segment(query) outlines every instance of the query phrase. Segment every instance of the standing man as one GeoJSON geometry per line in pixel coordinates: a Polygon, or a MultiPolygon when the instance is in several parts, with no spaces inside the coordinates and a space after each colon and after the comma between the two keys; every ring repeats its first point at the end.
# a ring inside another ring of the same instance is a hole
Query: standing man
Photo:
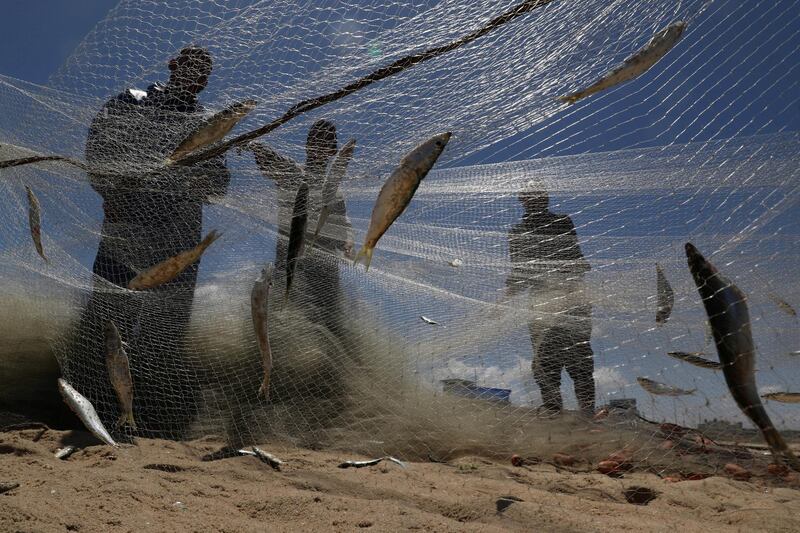
{"type": "Polygon", "coordinates": [[[285,270],[294,201],[301,182],[305,181],[309,187],[307,231],[305,241],[306,246],[296,272],[297,279],[302,281],[295,290],[300,296],[304,310],[311,321],[324,326],[339,337],[343,336],[342,325],[342,293],[337,255],[341,253],[347,256],[353,253],[352,227],[346,213],[346,204],[341,190],[337,191],[336,198],[326,225],[315,244],[316,251],[309,248],[322,204],[322,189],[330,166],[338,150],[337,132],[334,124],[326,120],[317,120],[309,130],[306,142],[306,161],[303,169],[292,160],[259,143],[251,143],[250,147],[254,153],[256,162],[263,174],[274,181],[278,190],[279,214],[275,264],[278,270],[285,270]]]}
{"type": "Polygon", "coordinates": [[[183,439],[200,403],[200,384],[186,342],[199,263],[190,266],[173,280],[154,289],[133,293],[126,289],[128,283],[139,272],[201,242],[202,207],[211,197],[225,195],[231,177],[221,156],[190,167],[164,166],[164,160],[205,118],[197,96],[207,85],[212,69],[212,56],[204,48],[186,47],[168,63],[170,74],[167,84],[155,83],[146,90],[128,89],[105,104],[90,126],[86,147],[86,161],[94,170],[90,175],[91,185],[102,196],[104,217],[100,244],[93,267],[94,289],[79,324],[71,353],[65,363],[65,371],[96,407],[107,424],[117,419],[117,408],[104,365],[103,327],[107,320],[114,320],[127,347],[134,387],[133,414],[142,436],[183,439]]]}
{"type": "Polygon", "coordinates": [[[556,414],[563,410],[560,390],[561,373],[564,367],[575,385],[575,393],[581,412],[588,416],[593,415],[595,402],[595,386],[593,376],[593,352],[590,345],[592,308],[587,293],[584,278],[590,268],[581,251],[573,222],[569,216],[549,212],[549,198],[545,191],[530,189],[518,195],[525,211],[521,221],[510,230],[508,238],[512,270],[506,281],[506,299],[529,289],[532,318],[529,327],[533,352],[533,374],[541,392],[544,412],[556,414]]]}

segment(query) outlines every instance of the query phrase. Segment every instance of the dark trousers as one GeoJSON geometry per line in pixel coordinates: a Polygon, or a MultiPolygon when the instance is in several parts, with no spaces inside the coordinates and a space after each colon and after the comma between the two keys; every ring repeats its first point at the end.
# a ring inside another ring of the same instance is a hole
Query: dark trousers
{"type": "Polygon", "coordinates": [[[537,346],[535,327],[531,326],[531,338],[534,350],[533,369],[534,378],[540,389],[545,410],[553,412],[561,412],[563,404],[560,390],[562,369],[565,369],[574,383],[575,393],[580,410],[584,413],[590,415],[594,413],[595,401],[595,393],[593,353],[590,343],[590,329],[553,327],[546,331],[537,346]]]}
{"type": "Polygon", "coordinates": [[[91,401],[107,428],[112,430],[120,415],[119,405],[109,379],[105,364],[104,326],[107,320],[113,320],[119,329],[129,360],[134,389],[133,412],[140,436],[174,439],[184,439],[200,405],[200,379],[186,344],[197,272],[197,264],[190,267],[172,281],[152,290],[131,293],[120,291],[136,275],[130,269],[99,254],[93,267],[97,278],[90,298],[82,313],[68,352],[62,362],[66,379],[91,401]]]}

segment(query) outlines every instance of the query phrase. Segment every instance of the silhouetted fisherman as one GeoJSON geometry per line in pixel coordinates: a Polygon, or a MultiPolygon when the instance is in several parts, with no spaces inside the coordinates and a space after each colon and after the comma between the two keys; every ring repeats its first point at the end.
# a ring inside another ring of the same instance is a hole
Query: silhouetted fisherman
{"type": "Polygon", "coordinates": [[[352,228],[346,214],[346,204],[340,189],[337,195],[324,231],[317,240],[313,250],[307,249],[312,241],[317,217],[322,206],[321,192],[329,168],[338,148],[336,127],[328,120],[318,120],[309,130],[306,145],[306,163],[303,170],[292,160],[263,145],[252,145],[256,161],[262,173],[274,181],[278,189],[279,214],[275,264],[278,271],[285,271],[289,236],[294,200],[301,182],[305,180],[309,187],[308,209],[309,213],[305,243],[306,248],[298,265],[296,275],[304,282],[301,299],[310,320],[315,323],[323,325],[336,334],[341,334],[341,318],[342,308],[339,267],[336,255],[343,253],[347,256],[352,255],[353,243],[352,228]]]}
{"type": "Polygon", "coordinates": [[[575,385],[575,392],[580,409],[587,415],[593,414],[595,398],[593,352],[590,344],[592,307],[586,292],[584,277],[591,267],[584,258],[578,243],[575,227],[570,217],[553,213],[548,209],[549,199],[546,191],[530,190],[518,194],[525,211],[521,220],[509,232],[509,247],[512,270],[506,281],[506,298],[528,289],[533,317],[529,326],[533,351],[533,374],[541,392],[544,411],[557,414],[562,408],[560,389],[562,368],[565,368],[575,385]]]}
{"type": "Polygon", "coordinates": [[[133,294],[121,290],[140,271],[201,242],[202,207],[211,197],[225,195],[230,178],[222,156],[192,167],[164,167],[164,160],[205,117],[196,97],[206,86],[213,67],[210,54],[202,48],[188,47],[169,63],[170,77],[166,84],[155,83],[145,91],[129,89],[107,102],[91,124],[86,146],[86,162],[99,169],[90,175],[91,185],[102,197],[104,216],[101,241],[93,267],[95,278],[93,293],[84,311],[64,370],[80,391],[92,401],[105,422],[113,421],[117,415],[103,365],[103,326],[109,318],[117,324],[128,351],[135,392],[133,410],[141,435],[181,439],[196,413],[200,398],[200,384],[186,345],[199,262],[186,269],[177,278],[154,289],[133,294]]]}

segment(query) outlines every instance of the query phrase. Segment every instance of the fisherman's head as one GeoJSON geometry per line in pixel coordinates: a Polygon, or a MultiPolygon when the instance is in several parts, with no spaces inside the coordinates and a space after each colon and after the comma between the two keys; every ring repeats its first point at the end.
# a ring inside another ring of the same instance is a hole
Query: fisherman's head
{"type": "Polygon", "coordinates": [[[531,187],[519,193],[518,197],[524,208],[527,213],[543,212],[547,210],[549,205],[549,196],[546,191],[533,187],[531,187]]]}
{"type": "Polygon", "coordinates": [[[307,164],[321,163],[325,164],[332,157],[337,153],[337,135],[335,125],[331,122],[327,120],[319,120],[311,126],[308,134],[306,146],[307,164]]]}
{"type": "Polygon", "coordinates": [[[212,59],[210,53],[203,48],[190,46],[182,49],[177,57],[170,60],[168,65],[170,72],[170,76],[168,84],[171,89],[196,95],[206,87],[212,70],[212,59]]]}

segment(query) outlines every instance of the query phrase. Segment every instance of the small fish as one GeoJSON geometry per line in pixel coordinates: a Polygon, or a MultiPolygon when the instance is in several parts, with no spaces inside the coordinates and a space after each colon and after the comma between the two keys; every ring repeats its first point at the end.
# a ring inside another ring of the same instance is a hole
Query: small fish
{"type": "Polygon", "coordinates": [[[133,413],[133,386],[128,357],[126,353],[117,326],[110,319],[105,326],[106,367],[120,406],[121,416],[117,424],[117,428],[128,423],[132,429],[136,429],[133,413]]]}
{"type": "Polygon", "coordinates": [[[660,265],[656,262],[657,280],[657,303],[656,323],[661,326],[666,322],[670,315],[674,304],[674,292],[663,271],[660,265]]]}
{"type": "Polygon", "coordinates": [[[189,250],[184,251],[157,264],[140,273],[128,283],[128,288],[132,290],[141,290],[153,288],[175,279],[179,274],[192,264],[199,260],[206,249],[216,240],[222,235],[213,230],[196,246],[189,250]]]}
{"type": "Polygon", "coordinates": [[[672,357],[702,368],[717,370],[721,370],[722,366],[719,362],[707,359],[702,355],[706,355],[702,352],[691,352],[671,351],[666,353],[672,357]]]}
{"type": "Polygon", "coordinates": [[[800,403],[800,393],[792,392],[774,392],[761,395],[762,398],[769,400],[785,403],[800,403]]]}
{"type": "Polygon", "coordinates": [[[331,211],[332,206],[336,199],[336,195],[340,183],[344,176],[355,149],[356,143],[356,139],[350,139],[342,148],[339,152],[331,165],[331,169],[323,186],[322,195],[322,199],[323,205],[320,212],[315,230],[310,247],[313,248],[316,241],[331,211]]]}
{"type": "Polygon", "coordinates": [[[251,292],[251,314],[256,337],[261,355],[264,374],[262,383],[259,389],[258,394],[268,398],[272,365],[272,357],[269,339],[268,320],[268,303],[272,282],[274,267],[272,263],[268,263],[256,281],[251,292]]]}
{"type": "Polygon", "coordinates": [[[30,187],[26,185],[25,187],[29,205],[29,222],[30,232],[37,252],[47,263],[50,260],[44,254],[41,236],[41,209],[39,201],[30,187]]]}
{"type": "Polygon", "coordinates": [[[214,143],[221,139],[243,118],[256,107],[256,101],[250,99],[235,103],[215,114],[207,120],[196,130],[184,139],[166,161],[167,164],[171,164],[181,159],[196,150],[214,143]]]}
{"type": "Polygon", "coordinates": [[[346,461],[338,465],[339,468],[361,468],[376,465],[385,460],[393,462],[403,468],[406,468],[406,464],[403,462],[393,457],[389,456],[385,456],[376,459],[360,461],[346,461]]]}
{"type": "Polygon", "coordinates": [[[74,453],[78,449],[74,446],[69,445],[56,451],[54,457],[61,460],[65,460],[74,453]]]}
{"type": "Polygon", "coordinates": [[[13,482],[0,482],[0,494],[7,492],[19,487],[19,483],[13,482]]]}
{"type": "Polygon", "coordinates": [[[684,21],[676,21],[655,34],[645,46],[623,61],[623,63],[613,69],[591,85],[584,89],[559,98],[561,101],[572,104],[583,98],[636,78],[647,71],[654,65],[675,46],[682,36],[686,26],[684,21]]]}
{"type": "MultiPolygon", "coordinates": [[[[280,471],[281,466],[285,463],[273,455],[260,449],[260,448],[253,446],[252,449],[252,454],[256,457],[263,462],[267,464],[274,469],[280,471]]],[[[240,453],[244,451],[246,450],[240,450],[240,453]]]]}
{"type": "Polygon", "coordinates": [[[420,319],[423,321],[428,324],[435,325],[439,325],[439,323],[431,319],[424,316],[425,315],[420,315],[420,319]]]}
{"type": "Polygon", "coordinates": [[[457,258],[448,262],[449,266],[454,267],[459,267],[463,265],[463,261],[461,259],[457,258]]]}
{"type": "Polygon", "coordinates": [[[421,182],[426,176],[437,160],[449,141],[451,136],[450,131],[436,136],[429,139],[404,156],[399,165],[383,185],[373,208],[369,227],[362,247],[357,254],[354,260],[354,266],[361,257],[365,257],[366,270],[368,271],[374,249],[378,241],[391,225],[403,212],[409,204],[421,182]]]}
{"type": "Polygon", "coordinates": [[[102,423],[96,411],[90,401],[78,392],[63,379],[59,377],[58,382],[58,388],[65,402],[78,417],[87,429],[102,442],[114,447],[118,447],[118,445],[113,439],[102,423]]]}
{"type": "Polygon", "coordinates": [[[797,317],[797,313],[793,307],[787,302],[776,295],[772,293],[769,293],[768,296],[783,312],[790,316],[797,317]]]}
{"type": "Polygon", "coordinates": [[[692,395],[697,389],[687,390],[681,389],[676,387],[672,387],[643,377],[637,377],[637,381],[642,388],[649,393],[656,395],[677,396],[692,395]]]}
{"type": "Polygon", "coordinates": [[[305,237],[307,221],[307,211],[309,187],[304,181],[300,186],[297,193],[294,204],[290,229],[286,266],[286,277],[285,300],[288,300],[288,297],[296,269],[296,265],[302,254],[305,237]]]}
{"type": "Polygon", "coordinates": [[[789,356],[800,356],[800,350],[796,350],[788,353],[789,356]]]}
{"type": "Polygon", "coordinates": [[[774,426],[759,397],[755,379],[755,349],[752,336],[746,296],[740,289],[718,271],[715,266],[705,259],[691,243],[686,243],[685,248],[689,268],[701,297],[710,322],[719,358],[725,379],[732,396],[741,410],[759,429],[777,461],[782,455],[793,469],[800,471],[800,463],[789,448],[782,436],[774,426]]]}

